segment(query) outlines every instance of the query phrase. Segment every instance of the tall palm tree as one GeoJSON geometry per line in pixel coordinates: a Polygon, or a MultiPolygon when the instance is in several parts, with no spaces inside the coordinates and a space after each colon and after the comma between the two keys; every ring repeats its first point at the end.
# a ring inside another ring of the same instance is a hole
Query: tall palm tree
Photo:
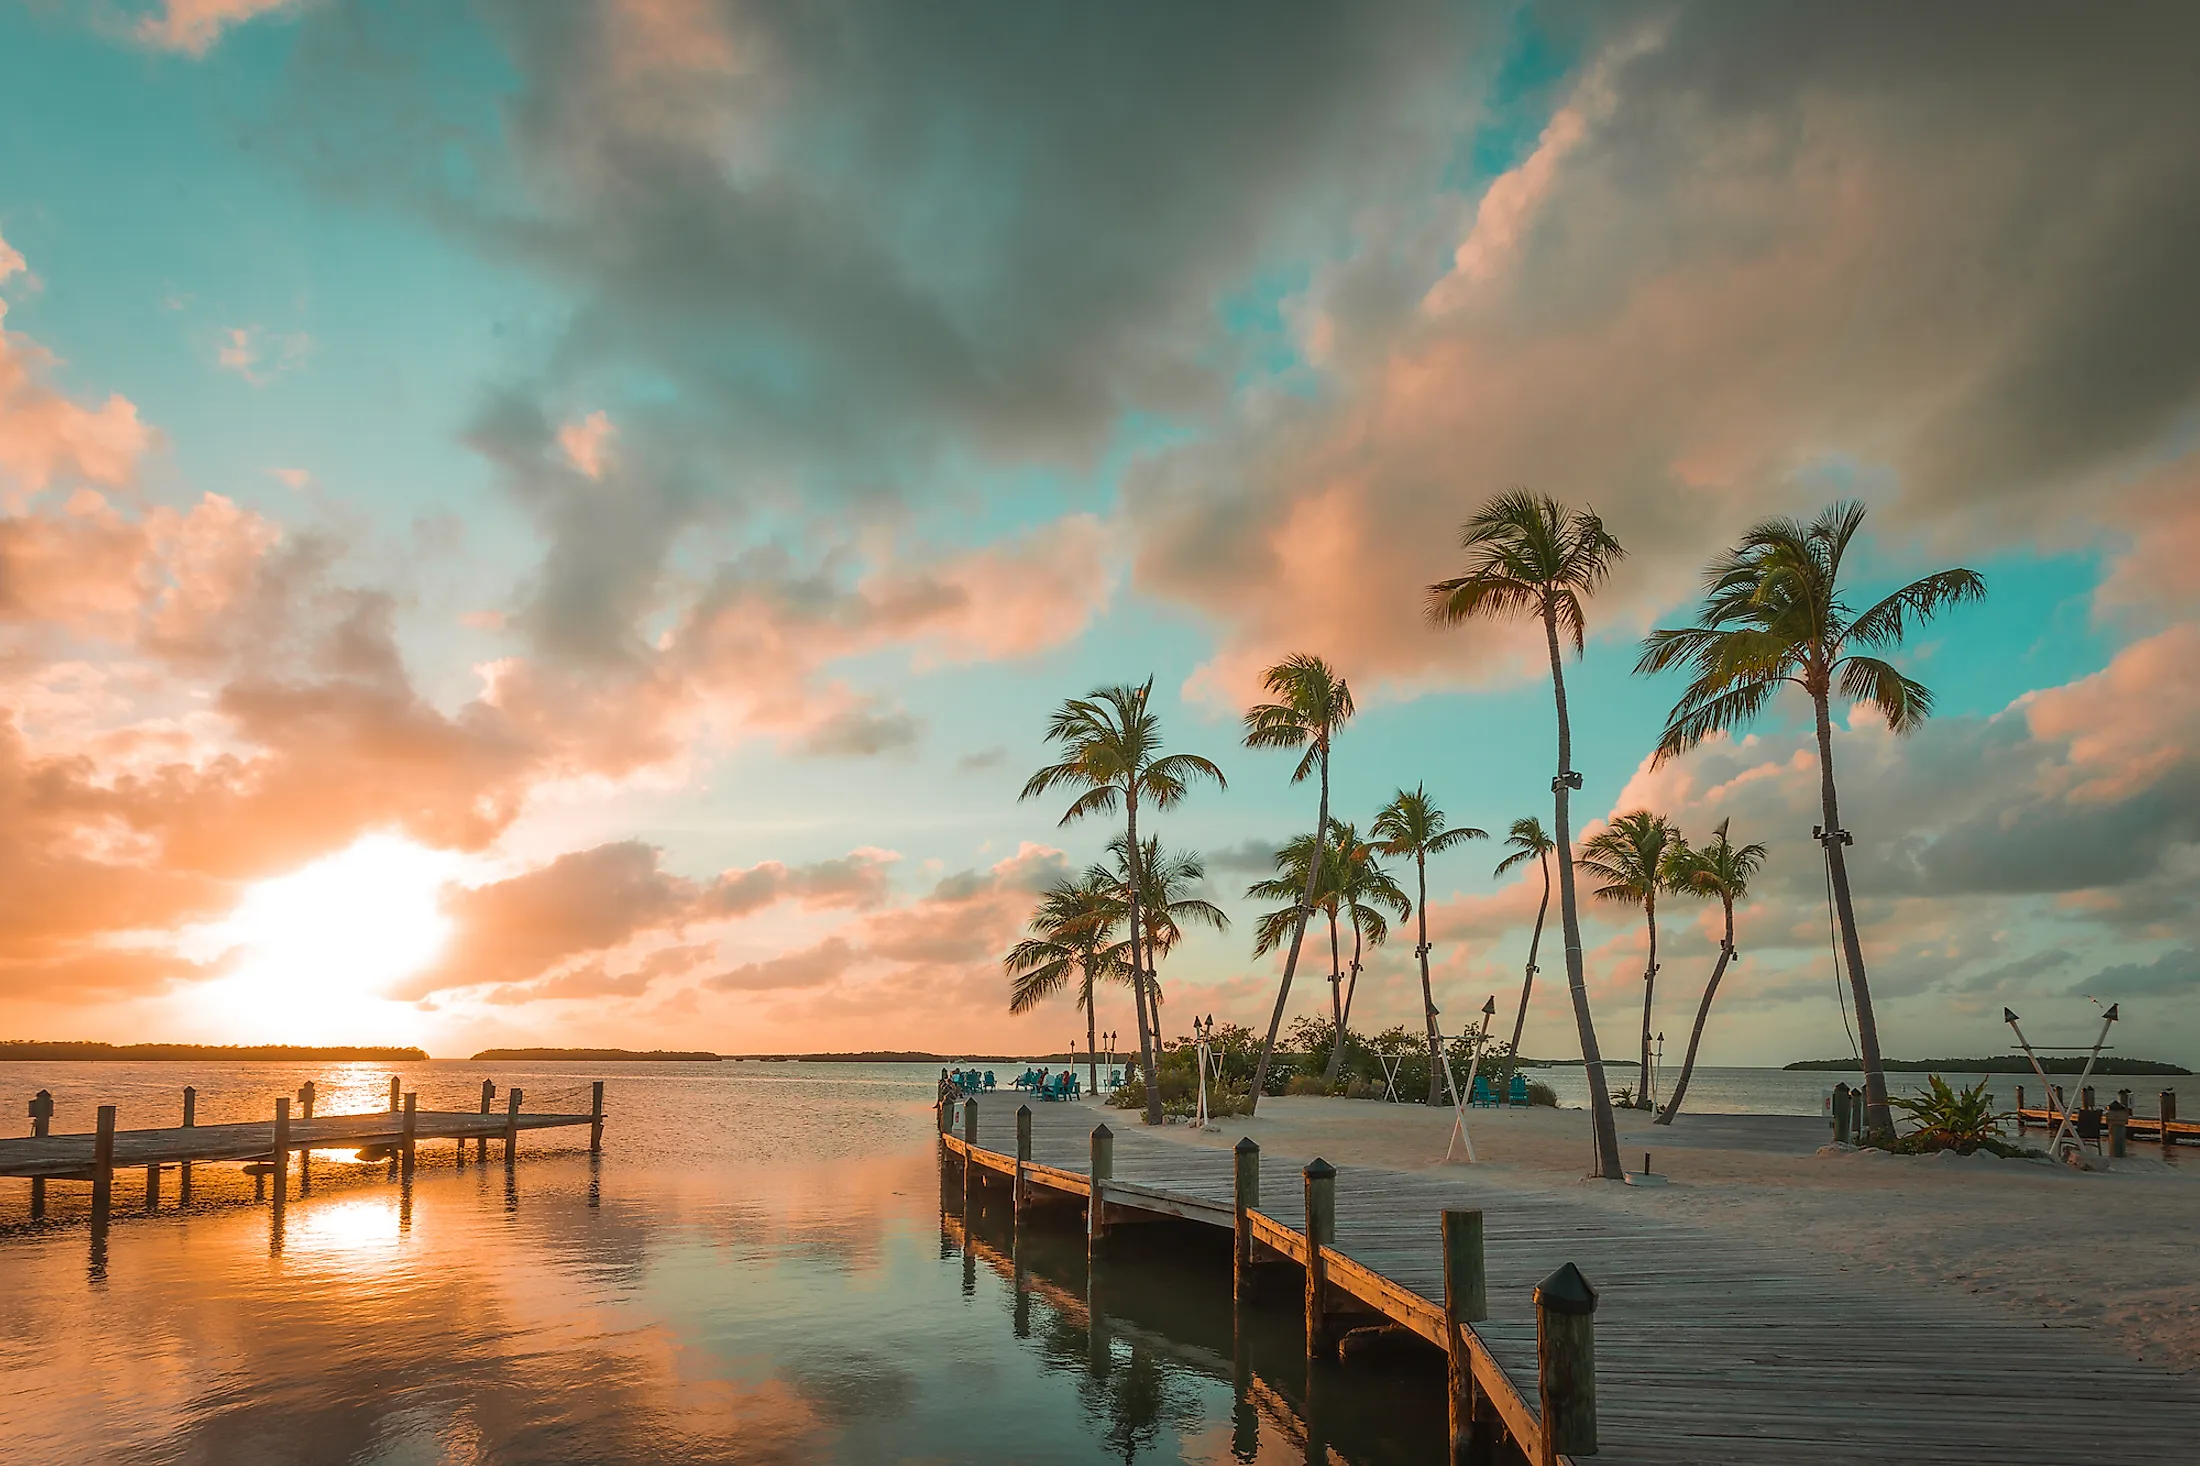
{"type": "MultiPolygon", "coordinates": [[[[1319,778],[1319,800],[1315,839],[1324,839],[1330,826],[1330,756],[1335,735],[1356,711],[1349,687],[1320,657],[1304,653],[1291,656],[1264,671],[1262,684],[1274,701],[1252,706],[1243,717],[1244,745],[1253,748],[1305,748],[1289,782],[1296,784],[1313,775],[1319,778]]],[[[1303,942],[1306,921],[1313,911],[1314,885],[1320,874],[1320,862],[1310,861],[1304,875],[1307,881],[1293,925],[1283,975],[1251,1089],[1248,1104],[1257,1109],[1287,1004],[1303,942]]]]}
{"type": "Polygon", "coordinates": [[[1146,1123],[1158,1125],[1162,1120],[1155,1056],[1155,1038],[1148,1021],[1138,853],[1142,848],[1136,823],[1141,801],[1160,811],[1182,802],[1192,782],[1205,777],[1226,788],[1224,776],[1211,760],[1192,754],[1163,754],[1158,718],[1149,708],[1152,678],[1140,686],[1120,685],[1095,689],[1085,697],[1066,700],[1050,718],[1044,739],[1059,746],[1063,759],[1036,772],[1028,779],[1020,798],[1029,799],[1063,786],[1081,791],[1058,822],[1063,826],[1089,814],[1124,810],[1126,850],[1129,854],[1129,963],[1138,1022],[1142,1074],[1147,1096],[1146,1123]]]}
{"type": "Polygon", "coordinates": [[[1681,755],[1712,734],[1746,725],[1789,683],[1801,688],[1813,705],[1824,821],[1818,832],[1833,894],[1855,1010],[1866,1089],[1866,1126],[1891,1132],[1893,1121],[1845,856],[1851,837],[1841,824],[1833,759],[1831,699],[1834,695],[1878,708],[1891,732],[1904,736],[1922,725],[1932,709],[1932,693],[1882,658],[1865,653],[1898,648],[1910,626],[1928,621],[1945,608],[1984,597],[1986,580],[1971,569],[1955,568],[1920,577],[1853,616],[1839,584],[1844,558],[1866,516],[1861,502],[1832,503],[1808,524],[1789,518],[1766,519],[1753,527],[1705,571],[1706,592],[1695,627],[1656,630],[1644,640],[1638,674],[1687,666],[1693,678],[1669,714],[1656,754],[1658,761],[1681,755]]]}
{"type": "Polygon", "coordinates": [[[1413,905],[1394,879],[1375,858],[1379,848],[1362,839],[1354,825],[1342,822],[1334,827],[1337,862],[1337,904],[1349,918],[1353,936],[1353,954],[1336,1014],[1339,1042],[1333,1045],[1327,1078],[1333,1085],[1340,1070],[1345,1046],[1340,1037],[1349,1032],[1349,1018],[1365,949],[1386,944],[1389,926],[1386,910],[1403,919],[1413,905]]]}
{"type": "Polygon", "coordinates": [[[1501,877],[1531,858],[1538,860],[1541,868],[1543,889],[1524,972],[1524,979],[1503,1079],[1504,1093],[1509,1094],[1511,1077],[1517,1068],[1526,1012],[1536,974],[1540,940],[1551,896],[1551,876],[1550,859],[1554,844],[1537,819],[1532,816],[1514,820],[1504,844],[1513,851],[1496,865],[1492,877],[1501,877]]]}
{"type": "Polygon", "coordinates": [[[1579,657],[1586,641],[1583,601],[1606,581],[1611,565],[1626,553],[1593,512],[1568,510],[1550,498],[1515,489],[1492,500],[1462,526],[1461,541],[1469,559],[1467,574],[1428,587],[1428,612],[1440,625],[1527,615],[1541,622],[1548,648],[1556,713],[1557,771],[1554,777],[1554,842],[1558,856],[1560,905],[1569,985],[1589,1089],[1599,1178],[1618,1180],[1623,1176],[1615,1119],[1586,989],[1573,867],[1569,791],[1580,786],[1580,775],[1571,768],[1571,728],[1563,678],[1560,632],[1563,627],[1579,657]]]}
{"type": "Polygon", "coordinates": [[[1088,1080],[1097,1094],[1095,982],[1106,979],[1128,982],[1129,970],[1121,957],[1121,944],[1109,940],[1122,918],[1117,882],[1111,878],[1096,880],[1092,871],[1082,879],[1063,878],[1049,885],[1028,923],[1032,935],[1018,942],[1002,962],[1011,983],[1009,1012],[1024,1015],[1077,977],[1076,1005],[1088,1019],[1088,1080]]]}
{"type": "Polygon", "coordinates": [[[1426,793],[1424,784],[1409,792],[1401,788],[1377,816],[1370,831],[1382,839],[1381,851],[1394,856],[1411,855],[1415,862],[1418,898],[1414,907],[1418,920],[1418,940],[1416,949],[1423,997],[1427,1041],[1430,1055],[1430,1074],[1427,1102],[1431,1107],[1442,1102],[1440,1035],[1433,998],[1429,959],[1431,948],[1428,938],[1426,860],[1471,840],[1487,838],[1487,832],[1473,827],[1448,828],[1448,817],[1426,793]]]}
{"type": "MultiPolygon", "coordinates": [[[[1203,925],[1219,932],[1228,930],[1229,918],[1217,905],[1194,894],[1205,882],[1207,871],[1202,857],[1196,852],[1165,851],[1156,837],[1148,836],[1136,864],[1141,885],[1139,904],[1147,964],[1146,982],[1151,1024],[1157,1045],[1161,1040],[1158,964],[1182,940],[1185,924],[1203,925]]],[[[1105,881],[1117,900],[1119,910],[1127,911],[1128,866],[1126,841],[1118,837],[1108,847],[1117,864],[1112,872],[1098,865],[1087,871],[1086,881],[1105,881]]]]}
{"type": "Polygon", "coordinates": [[[1670,1097],[1654,1123],[1669,1126],[1679,1110],[1689,1084],[1712,1001],[1730,961],[1738,955],[1734,944],[1736,903],[1746,897],[1748,886],[1768,854],[1763,844],[1734,847],[1729,837],[1729,822],[1722,819],[1708,845],[1686,849],[1674,867],[1674,890],[1701,897],[1720,899],[1724,912],[1724,932],[1716,964],[1701,998],[1684,1063],[1670,1097]]]}
{"type": "Polygon", "coordinates": [[[1278,850],[1274,857],[1276,875],[1247,885],[1246,898],[1290,903],[1264,913],[1255,924],[1256,943],[1253,955],[1257,958],[1284,947],[1303,923],[1306,910],[1321,911],[1328,920],[1332,958],[1331,982],[1334,1021],[1341,1019],[1342,964],[1338,944],[1338,917],[1342,891],[1340,854],[1335,837],[1338,822],[1330,821],[1329,838],[1317,843],[1311,834],[1296,835],[1278,850]]]}
{"type": "Polygon", "coordinates": [[[1668,817],[1637,809],[1615,816],[1608,829],[1583,844],[1580,867],[1601,883],[1592,893],[1599,899],[1643,908],[1648,930],[1648,948],[1644,973],[1645,992],[1641,1032],[1640,1079],[1636,1088],[1636,1107],[1646,1109],[1653,1107],[1649,1093],[1652,1002],[1657,971],[1657,896],[1670,887],[1675,859],[1687,849],[1677,828],[1668,817]]]}

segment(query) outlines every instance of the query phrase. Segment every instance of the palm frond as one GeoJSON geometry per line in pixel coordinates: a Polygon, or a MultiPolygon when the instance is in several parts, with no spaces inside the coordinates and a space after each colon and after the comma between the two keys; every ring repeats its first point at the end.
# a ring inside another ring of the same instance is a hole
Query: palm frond
{"type": "Polygon", "coordinates": [[[1891,663],[1875,658],[1851,655],[1840,664],[1839,690],[1843,697],[1877,706],[1885,718],[1890,731],[1900,735],[1914,732],[1930,715],[1935,697],[1927,687],[1903,675],[1891,663]]]}
{"type": "Polygon", "coordinates": [[[1943,607],[1981,599],[1987,590],[1984,577],[1969,569],[1955,568],[1925,576],[1897,590],[1855,618],[1848,628],[1848,639],[1856,644],[1878,648],[1897,646],[1903,641],[1911,619],[1921,623],[1934,617],[1943,607]]]}

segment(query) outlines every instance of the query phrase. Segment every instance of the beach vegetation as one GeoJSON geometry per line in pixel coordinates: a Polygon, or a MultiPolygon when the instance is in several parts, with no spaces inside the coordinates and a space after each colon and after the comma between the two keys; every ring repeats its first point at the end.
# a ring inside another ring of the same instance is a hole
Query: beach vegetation
{"type": "Polygon", "coordinates": [[[1883,1148],[1906,1154],[1922,1154],[1950,1150],[1966,1155],[1981,1149],[2006,1157],[2026,1154],[2024,1149],[2000,1141],[2000,1116],[1994,1111],[1992,1094],[1987,1093],[1985,1078],[1960,1090],[1953,1088],[1937,1073],[1928,1076],[1929,1090],[1921,1095],[1893,1096],[1890,1106],[1908,1116],[1915,1124],[1910,1133],[1892,1138],[1883,1148]]]}
{"type": "Polygon", "coordinates": [[[1597,1176],[1616,1181],[1623,1175],[1614,1113],[1586,988],[1574,870],[1569,795],[1582,781],[1572,765],[1572,732],[1563,672],[1562,633],[1578,658],[1585,648],[1585,603],[1605,582],[1625,550],[1593,511],[1569,509],[1550,497],[1516,488],[1491,500],[1461,527],[1461,543],[1469,561],[1464,574],[1427,587],[1427,610],[1432,620],[1445,625],[1526,617],[1541,623],[1549,659],[1556,725],[1553,840],[1558,864],[1560,908],[1568,984],[1588,1084],[1597,1176]]]}
{"type": "Polygon", "coordinates": [[[1064,826],[1089,815],[1123,813],[1128,892],[1128,955],[1139,1043],[1140,1069],[1146,1084],[1146,1123],[1159,1123],[1162,1117],[1155,1067],[1158,1012],[1151,1004],[1138,857],[1144,848],[1137,826],[1141,804],[1159,812],[1180,805],[1194,784],[1205,779],[1224,789],[1227,783],[1219,767],[1204,757],[1187,753],[1164,754],[1158,717],[1150,709],[1151,677],[1144,684],[1098,687],[1084,697],[1065,700],[1048,721],[1044,739],[1056,746],[1062,758],[1029,776],[1019,798],[1029,799],[1062,789],[1077,793],[1058,823],[1064,826]]]}
{"type": "Polygon", "coordinates": [[[1765,845],[1755,843],[1737,847],[1731,841],[1728,821],[1721,820],[1711,841],[1699,847],[1684,847],[1675,860],[1669,877],[1674,891],[1721,902],[1724,925],[1719,954],[1700,1000],[1683,1064],[1670,1097],[1656,1118],[1656,1124],[1670,1125],[1679,1111],[1690,1083],[1712,1003],[1730,963],[1739,956],[1735,944],[1735,904],[1746,897],[1750,883],[1768,855],[1765,845]]]}
{"type": "Polygon", "coordinates": [[[1431,951],[1427,926],[1427,860],[1472,840],[1487,838],[1487,832],[1470,826],[1451,827],[1444,811],[1427,795],[1424,784],[1410,791],[1400,788],[1376,817],[1370,831],[1383,842],[1379,848],[1387,855],[1413,857],[1417,886],[1413,909],[1417,924],[1416,953],[1426,1029],[1427,1056],[1426,1104],[1441,1103],[1439,1064],[1441,1039],[1432,987],[1429,958],[1431,951]]]}
{"type": "Polygon", "coordinates": [[[1119,884],[1104,870],[1089,870],[1082,877],[1057,879],[1043,894],[1027,925],[1031,935],[1017,943],[1002,960],[1010,985],[1009,1012],[1026,1014],[1067,988],[1074,992],[1076,1007],[1087,1016],[1088,1086],[1098,1091],[1095,986],[1102,981],[1130,982],[1126,947],[1112,939],[1125,917],[1119,884]]]}
{"type": "MultiPolygon", "coordinates": [[[[1336,734],[1356,712],[1348,683],[1316,655],[1302,653],[1288,657],[1263,672],[1262,686],[1272,700],[1252,706],[1243,717],[1243,743],[1250,748],[1303,749],[1289,781],[1295,785],[1315,777],[1319,789],[1317,818],[1310,836],[1311,848],[1326,844],[1329,828],[1331,753],[1336,734]]],[[[1256,1098],[1266,1091],[1266,1073],[1272,1060],[1301,953],[1307,921],[1313,914],[1322,862],[1309,856],[1291,919],[1284,969],[1251,1089],[1256,1098]]],[[[1276,948],[1273,943],[1256,948],[1256,957],[1276,948]]]]}
{"type": "Polygon", "coordinates": [[[1872,707],[1897,736],[1916,731],[1932,711],[1932,692],[1880,655],[1898,649],[1909,631],[1949,607],[1983,597],[1986,580],[1971,569],[1953,568],[1922,576],[1854,614],[1840,584],[1846,555],[1862,527],[1867,510],[1857,501],[1832,503],[1808,523],[1785,517],[1759,521],[1706,569],[1705,594],[1695,626],[1655,630],[1643,643],[1638,674],[1685,668],[1691,680],[1669,714],[1654,757],[1659,761],[1684,754],[1706,738],[1749,725],[1787,685],[1800,688],[1810,701],[1816,734],[1822,821],[1818,833],[1852,998],[1865,1083],[1867,1129],[1891,1134],[1894,1123],[1844,849],[1853,839],[1841,824],[1832,743],[1832,698],[1872,707]]]}
{"type": "MultiPolygon", "coordinates": [[[[1597,899],[1641,908],[1645,916],[1648,940],[1643,979],[1644,993],[1640,1034],[1640,1073],[1650,1075],[1653,998],[1658,969],[1657,898],[1661,892],[1672,890],[1677,863],[1686,857],[1686,846],[1676,825],[1666,816],[1639,809],[1615,815],[1606,829],[1584,843],[1579,864],[1595,883],[1593,893],[1597,899]]],[[[1634,1102],[1643,1109],[1652,1106],[1648,1083],[1644,1083],[1634,1102]]]]}
{"type": "Polygon", "coordinates": [[[1552,883],[1550,856],[1556,847],[1538,819],[1531,816],[1513,820],[1504,843],[1510,852],[1497,863],[1492,878],[1501,878],[1530,859],[1537,860],[1542,876],[1542,892],[1531,934],[1531,941],[1524,967],[1524,975],[1510,1042],[1504,1077],[1507,1087],[1518,1060],[1518,1049],[1523,1033],[1525,1016],[1537,972],[1540,943],[1550,902],[1552,883]]]}
{"type": "Polygon", "coordinates": [[[1541,1107],[1554,1108],[1558,1107],[1558,1097],[1554,1088],[1543,1081],[1532,1080],[1527,1084],[1528,1103],[1530,1107],[1541,1107]]]}
{"type": "MultiPolygon", "coordinates": [[[[1335,1008],[1337,1024],[1349,1034],[1351,1010],[1365,951],[1387,943],[1390,916],[1402,918],[1411,910],[1411,902],[1397,882],[1375,858],[1379,848],[1360,837],[1355,825],[1344,823],[1336,826],[1335,876],[1337,904],[1349,920],[1353,942],[1352,955],[1344,973],[1341,1002],[1335,1008]]],[[[1335,1082],[1342,1049],[1332,1051],[1330,1079],[1335,1082]]]]}

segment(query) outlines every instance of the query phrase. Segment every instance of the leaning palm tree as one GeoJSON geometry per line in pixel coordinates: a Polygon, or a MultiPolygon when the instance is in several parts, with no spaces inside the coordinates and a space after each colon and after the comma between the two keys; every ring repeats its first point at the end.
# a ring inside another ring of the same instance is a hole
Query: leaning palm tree
{"type": "MultiPolygon", "coordinates": [[[[1186,924],[1203,925],[1217,931],[1226,931],[1230,920],[1217,905],[1195,894],[1207,879],[1204,861],[1196,852],[1166,851],[1155,837],[1148,836],[1136,864],[1140,883],[1139,902],[1147,967],[1145,985],[1152,1029],[1159,1043],[1161,994],[1158,978],[1159,961],[1181,942],[1186,924]]],[[[1087,881],[1105,881],[1115,894],[1119,909],[1127,912],[1128,844],[1119,837],[1108,847],[1117,864],[1112,872],[1098,865],[1087,871],[1087,881]]]]}
{"type": "Polygon", "coordinates": [[[1430,1056],[1430,1074],[1427,1103],[1433,1107],[1441,1102],[1442,1062],[1440,1033],[1433,998],[1429,959],[1431,948],[1428,938],[1426,860],[1470,840],[1487,838],[1486,831],[1471,827],[1447,828],[1449,818],[1426,794],[1424,784],[1409,792],[1400,788],[1371,825],[1371,832],[1382,839],[1381,851],[1391,855],[1411,855],[1415,862],[1418,899],[1413,906],[1418,920],[1417,956],[1424,1004],[1426,1035],[1430,1056]]]}
{"type": "Polygon", "coordinates": [[[1142,849],[1136,823],[1141,801],[1160,811],[1182,802],[1192,781],[1205,777],[1226,788],[1221,770],[1206,758],[1189,754],[1163,755],[1158,719],[1149,709],[1152,678],[1140,686],[1120,685],[1095,689],[1085,697],[1066,700],[1049,719],[1045,739],[1060,746],[1064,759],[1031,775],[1019,798],[1029,799],[1063,786],[1081,791],[1058,822],[1064,826],[1088,814],[1124,811],[1126,849],[1130,854],[1128,930],[1130,971],[1139,1032],[1141,1069],[1147,1095],[1146,1122],[1158,1125],[1162,1120],[1155,1057],[1155,1035],[1149,1027],[1137,852],[1142,849]]]}
{"type": "Polygon", "coordinates": [[[1654,1123],[1669,1126],[1680,1109],[1692,1073],[1712,1002],[1728,964],[1738,955],[1734,944],[1736,903],[1746,896],[1749,885],[1768,854],[1763,844],[1734,847],[1729,838],[1729,821],[1721,820],[1710,843],[1684,850],[1673,871],[1673,890],[1703,898],[1717,898],[1723,906],[1724,931],[1716,964],[1702,995],[1684,1061],[1672,1093],[1654,1123]]]}
{"type": "Polygon", "coordinates": [[[1922,624],[1950,606],[1983,597],[1986,581],[1971,569],[1953,568],[1919,578],[1853,616],[1839,584],[1844,558],[1866,516],[1864,505],[1850,501],[1832,504],[1807,524],[1786,517],[1759,522],[1706,569],[1706,596],[1694,627],[1655,630],[1644,642],[1637,673],[1687,666],[1693,678],[1669,714],[1656,754],[1659,761],[1683,754],[1710,735],[1743,726],[1769,705],[1784,684],[1798,685],[1811,701],[1815,720],[1823,824],[1816,833],[1824,852],[1855,1009],[1866,1091],[1866,1126],[1891,1133],[1893,1122],[1845,856],[1851,838],[1840,822],[1833,758],[1831,700],[1834,695],[1874,706],[1897,736],[1915,731],[1931,713],[1931,691],[1871,652],[1897,648],[1912,624],[1922,624]]]}
{"type": "Polygon", "coordinates": [[[1652,1002],[1657,971],[1657,896],[1670,888],[1673,862],[1686,848],[1677,828],[1668,817],[1637,809],[1615,816],[1606,830],[1583,844],[1580,867],[1600,883],[1592,893],[1599,899],[1642,908],[1648,931],[1641,1041],[1640,1076],[1636,1090],[1636,1107],[1646,1109],[1653,1107],[1649,1091],[1652,1002]]]}
{"type": "Polygon", "coordinates": [[[1326,1079],[1333,1086],[1341,1069],[1350,1014],[1365,950],[1387,943],[1389,923],[1385,910],[1402,918],[1411,910],[1411,902],[1397,882],[1375,858],[1379,848],[1362,839],[1354,825],[1341,822],[1334,827],[1337,868],[1336,904],[1348,917],[1353,936],[1353,953],[1336,1013],[1338,1042],[1333,1044],[1326,1079]]]}
{"type": "Polygon", "coordinates": [[[1593,512],[1568,510],[1551,498],[1516,489],[1490,501],[1462,527],[1461,541],[1470,558],[1467,574],[1428,587],[1430,617],[1443,625],[1527,615],[1543,624],[1551,669],[1557,736],[1553,837],[1559,859],[1559,892],[1569,985],[1589,1090],[1599,1178],[1618,1180],[1623,1175],[1610,1096],[1586,991],[1573,865],[1568,791],[1581,785],[1580,775],[1571,769],[1572,735],[1562,669],[1561,628],[1581,655],[1585,639],[1583,600],[1601,586],[1624,550],[1593,512]]]}
{"type": "Polygon", "coordinates": [[[1062,878],[1047,887],[1028,923],[1032,935],[1018,942],[1002,961],[1011,983],[1009,1011],[1020,1016],[1058,993],[1076,977],[1076,1005],[1088,1019],[1088,1080],[1094,1092],[1098,1093],[1095,986],[1099,980],[1129,981],[1129,969],[1120,956],[1121,945],[1110,940],[1122,917],[1117,882],[1087,873],[1083,879],[1062,878]]]}
{"type": "Polygon", "coordinates": [[[1266,912],[1255,922],[1255,959],[1285,947],[1301,927],[1307,910],[1322,912],[1328,923],[1332,961],[1330,977],[1334,1021],[1341,1019],[1342,965],[1338,942],[1338,913],[1342,895],[1335,821],[1330,821],[1331,838],[1317,843],[1311,834],[1295,835],[1274,854],[1275,875],[1247,885],[1246,898],[1289,903],[1266,912]]]}
{"type": "Polygon", "coordinates": [[[1533,930],[1510,1047],[1507,1054],[1502,1093],[1509,1094],[1511,1077],[1517,1067],[1526,1011],[1537,971],[1537,956],[1551,895],[1550,856],[1555,846],[1537,819],[1532,816],[1514,820],[1505,843],[1513,852],[1499,862],[1493,872],[1493,877],[1501,877],[1531,858],[1539,861],[1542,874],[1542,896],[1533,930]]]}
{"type": "MultiPolygon", "coordinates": [[[[1253,748],[1305,748],[1289,782],[1300,783],[1311,775],[1319,777],[1319,799],[1315,838],[1324,839],[1329,828],[1330,758],[1335,735],[1356,711],[1348,685],[1318,655],[1294,654],[1265,671],[1262,684],[1274,701],[1253,706],[1244,716],[1244,744],[1253,748]]],[[[1258,1108],[1302,948],[1306,922],[1313,912],[1314,884],[1320,873],[1319,862],[1310,861],[1304,874],[1306,883],[1293,924],[1279,990],[1249,1095],[1249,1107],[1258,1108]]]]}

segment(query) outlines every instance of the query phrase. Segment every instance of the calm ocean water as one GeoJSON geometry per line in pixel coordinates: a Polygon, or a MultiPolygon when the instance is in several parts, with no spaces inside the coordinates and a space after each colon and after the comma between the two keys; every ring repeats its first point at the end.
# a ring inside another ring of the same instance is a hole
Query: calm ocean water
{"type": "MultiPolygon", "coordinates": [[[[59,1221],[27,1227],[27,1182],[0,1180],[0,1461],[218,1463],[1430,1461],[1441,1453],[1441,1368],[1307,1374],[1295,1306],[1274,1305],[1234,1338],[1226,1247],[1157,1240],[1104,1266],[1090,1307],[1081,1234],[1030,1234],[1019,1250],[1000,1210],[964,1221],[943,1205],[929,1105],[935,1071],[919,1066],[725,1064],[610,1068],[606,1152],[595,1161],[558,1132],[523,1137],[521,1165],[454,1168],[448,1142],[430,1143],[409,1189],[383,1168],[316,1163],[314,1194],[289,1205],[281,1231],[244,1185],[188,1214],[137,1215],[136,1177],[122,1172],[104,1265],[92,1263],[79,1184],[53,1187],[59,1221]]],[[[388,1068],[81,1064],[0,1066],[0,1094],[54,1092],[57,1130],[89,1129],[95,1104],[117,1102],[123,1126],[175,1123],[180,1085],[197,1085],[201,1123],[269,1114],[275,1097],[314,1077],[323,1114],[384,1104],[388,1068]]],[[[579,1099],[594,1069],[437,1063],[399,1069],[427,1106],[475,1108],[485,1074],[541,1100],[579,1099]]]]}

